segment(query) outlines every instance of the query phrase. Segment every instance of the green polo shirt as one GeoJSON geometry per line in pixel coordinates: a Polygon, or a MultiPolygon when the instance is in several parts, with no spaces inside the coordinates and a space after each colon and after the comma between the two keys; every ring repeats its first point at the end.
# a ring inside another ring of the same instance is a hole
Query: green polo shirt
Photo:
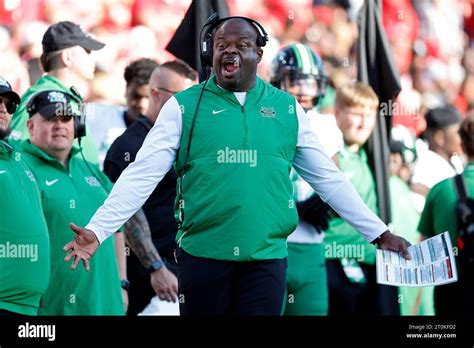
{"type": "Polygon", "coordinates": [[[93,165],[87,166],[77,148],[73,147],[69,161],[68,170],[61,162],[28,141],[22,142],[24,160],[28,164],[36,178],[41,194],[44,213],[49,231],[51,247],[51,278],[49,286],[42,300],[42,304],[39,315],[123,315],[124,311],[113,237],[104,242],[90,261],[90,272],[85,271],[84,267],[79,267],[74,271],[70,269],[70,264],[64,261],[65,254],[63,250],[64,245],[71,241],[75,235],[69,228],[69,223],[73,222],[79,226],[85,226],[96,211],[106,198],[112,186],[106,176],[93,165]]]}
{"type": "MultiPolygon", "coordinates": [[[[458,201],[455,184],[453,178],[448,178],[435,185],[428,193],[418,228],[423,235],[430,237],[448,231],[450,235],[453,246],[457,246],[457,229],[456,206],[458,201]]],[[[474,163],[470,163],[464,172],[464,176],[468,195],[470,197],[474,197],[474,163]]]]}
{"type": "MultiPolygon", "coordinates": [[[[375,264],[375,246],[367,242],[360,233],[347,223],[340,218],[332,218],[329,223],[329,227],[325,232],[325,237],[324,241],[326,256],[329,259],[342,258],[355,258],[366,264],[375,264]]],[[[362,147],[358,153],[351,152],[347,146],[344,146],[342,150],[338,153],[339,167],[350,181],[365,203],[374,213],[378,214],[375,182],[367,161],[367,154],[362,147]]]]}
{"type": "MultiPolygon", "coordinates": [[[[22,95],[21,102],[14,114],[11,121],[11,128],[12,130],[10,138],[11,142],[19,143],[24,140],[29,138],[29,133],[27,127],[27,121],[29,117],[27,110],[26,111],[28,102],[32,96],[40,92],[50,90],[57,90],[65,93],[72,94],[69,88],[56,78],[50,75],[46,75],[42,77],[22,95]]],[[[82,139],[81,144],[85,158],[89,161],[96,164],[98,163],[98,151],[89,130],[86,135],[82,139]]],[[[74,142],[75,146],[78,146],[76,139],[74,142]]]]}
{"type": "Polygon", "coordinates": [[[25,315],[37,315],[41,297],[48,286],[50,271],[50,251],[49,240],[46,222],[44,218],[38,187],[31,172],[11,145],[0,139],[0,190],[1,194],[0,207],[0,308],[9,311],[25,315]]]}

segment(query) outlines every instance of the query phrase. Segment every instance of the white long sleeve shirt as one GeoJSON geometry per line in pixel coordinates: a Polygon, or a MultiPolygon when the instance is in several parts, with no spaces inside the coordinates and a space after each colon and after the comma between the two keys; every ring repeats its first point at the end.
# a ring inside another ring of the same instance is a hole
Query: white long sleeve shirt
{"type": "MultiPolygon", "coordinates": [[[[134,161],[123,171],[103,205],[97,210],[86,228],[93,231],[101,243],[110,236],[134,214],[145,202],[158,184],[169,170],[174,162],[179,148],[182,129],[182,117],[180,108],[176,98],[171,97],[162,108],[155,124],[147,136],[134,161]]],[[[318,194],[347,222],[362,234],[367,241],[372,241],[389,228],[366,206],[351,184],[324,151],[310,125],[309,120],[302,107],[297,103],[298,133],[297,145],[293,165],[300,176],[307,181],[318,194]]],[[[236,95],[242,104],[244,100],[242,93],[236,95]]]]}

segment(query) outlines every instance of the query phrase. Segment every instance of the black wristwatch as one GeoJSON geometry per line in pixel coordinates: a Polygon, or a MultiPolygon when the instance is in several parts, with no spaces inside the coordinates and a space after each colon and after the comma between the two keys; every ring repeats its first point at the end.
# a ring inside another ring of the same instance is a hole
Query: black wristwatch
{"type": "Polygon", "coordinates": [[[164,264],[162,260],[157,260],[153,262],[148,269],[149,273],[152,273],[160,269],[164,266],[164,264]]]}
{"type": "Polygon", "coordinates": [[[126,279],[122,280],[121,281],[121,285],[122,289],[123,289],[127,291],[129,290],[130,286],[130,282],[126,279]]]}

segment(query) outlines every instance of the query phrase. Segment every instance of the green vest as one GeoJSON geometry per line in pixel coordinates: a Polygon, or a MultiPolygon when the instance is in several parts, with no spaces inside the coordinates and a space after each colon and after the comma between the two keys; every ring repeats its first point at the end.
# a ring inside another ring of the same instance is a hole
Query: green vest
{"type": "MultiPolygon", "coordinates": [[[[71,94],[70,90],[60,81],[54,77],[49,75],[46,75],[42,77],[22,95],[21,100],[22,100],[16,111],[12,116],[11,125],[12,132],[10,137],[10,141],[17,142],[19,143],[24,140],[29,139],[29,133],[27,127],[27,121],[29,117],[26,106],[32,96],[40,92],[48,90],[56,90],[71,94]]],[[[82,138],[81,144],[85,158],[91,163],[98,164],[98,150],[89,131],[86,136],[82,138]]],[[[77,140],[74,141],[74,146],[78,146],[77,140]]]]}
{"type": "Polygon", "coordinates": [[[25,315],[37,315],[41,297],[47,288],[50,276],[50,247],[47,226],[43,214],[38,186],[33,175],[21,158],[20,153],[14,151],[13,147],[4,141],[0,140],[0,190],[1,194],[0,207],[0,308],[13,312],[25,315]]]}
{"type": "MultiPolygon", "coordinates": [[[[292,196],[292,184],[289,176],[297,142],[298,126],[295,98],[273,87],[257,77],[256,85],[247,92],[245,104],[241,106],[233,92],[218,87],[214,76],[209,81],[203,94],[194,128],[189,159],[182,184],[178,181],[177,195],[175,207],[176,217],[180,227],[176,239],[179,245],[187,252],[195,256],[221,260],[247,261],[286,258],[286,238],[296,227],[298,219],[292,196]],[[180,189],[184,199],[180,202],[180,189]]],[[[190,88],[176,95],[182,114],[182,132],[176,167],[178,174],[183,170],[192,120],[203,84],[190,88]]]]}
{"type": "Polygon", "coordinates": [[[82,266],[72,271],[69,263],[64,262],[65,254],[63,250],[64,245],[71,241],[75,235],[69,228],[69,223],[74,223],[79,226],[85,226],[97,209],[103,204],[112,185],[106,176],[95,166],[87,166],[77,149],[73,147],[69,160],[68,170],[59,161],[28,141],[24,141],[22,145],[24,150],[21,154],[35,176],[40,190],[44,213],[49,231],[51,247],[51,277],[49,285],[42,299],[39,315],[124,315],[124,310],[119,275],[115,252],[114,238],[110,238],[103,243],[90,261],[90,271],[86,271],[82,266]]]}

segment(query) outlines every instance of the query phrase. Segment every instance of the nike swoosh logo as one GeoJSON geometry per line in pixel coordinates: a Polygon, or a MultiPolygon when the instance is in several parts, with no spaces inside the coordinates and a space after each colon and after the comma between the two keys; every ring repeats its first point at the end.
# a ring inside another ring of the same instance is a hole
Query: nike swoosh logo
{"type": "Polygon", "coordinates": [[[46,180],[46,184],[47,186],[51,186],[57,182],[58,182],[59,179],[57,179],[50,181],[46,180]]]}
{"type": "Polygon", "coordinates": [[[7,171],[5,170],[1,171],[0,170],[0,174],[3,174],[7,171]]]}
{"type": "Polygon", "coordinates": [[[217,111],[213,110],[213,115],[221,113],[222,112],[227,110],[225,109],[221,109],[223,110],[219,110],[217,111]]]}

